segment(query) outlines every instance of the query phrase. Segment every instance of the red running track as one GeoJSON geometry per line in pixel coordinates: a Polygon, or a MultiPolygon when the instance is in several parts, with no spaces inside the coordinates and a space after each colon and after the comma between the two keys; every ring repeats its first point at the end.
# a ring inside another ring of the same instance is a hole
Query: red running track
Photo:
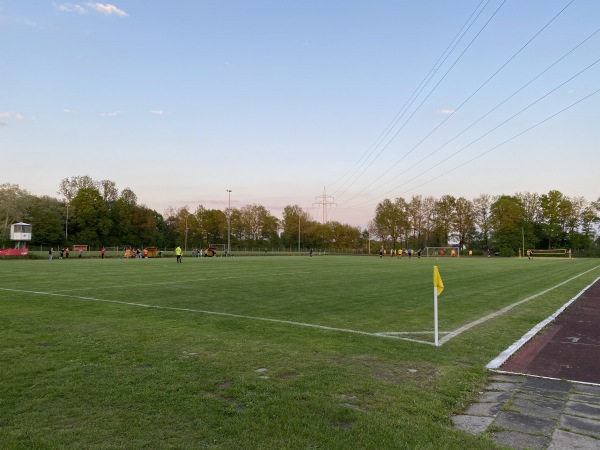
{"type": "Polygon", "coordinates": [[[567,380],[600,384],[600,282],[597,282],[584,293],[552,323],[527,343],[502,365],[499,369],[510,372],[521,373],[567,380]]]}

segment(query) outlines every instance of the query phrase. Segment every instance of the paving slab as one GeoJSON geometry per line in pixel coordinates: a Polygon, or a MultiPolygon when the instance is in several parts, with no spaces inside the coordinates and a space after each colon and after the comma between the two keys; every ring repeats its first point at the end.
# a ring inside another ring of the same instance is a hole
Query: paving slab
{"type": "Polygon", "coordinates": [[[574,383],[573,390],[573,391],[579,393],[583,393],[593,395],[600,397],[600,385],[575,384],[574,383]]]}
{"type": "Polygon", "coordinates": [[[542,397],[521,396],[517,395],[512,401],[510,405],[510,409],[525,414],[536,417],[551,419],[558,421],[565,407],[565,402],[553,399],[542,397]]]}
{"type": "MultiPolygon", "coordinates": [[[[522,433],[511,431],[499,431],[491,434],[492,439],[499,444],[513,449],[524,450],[544,450],[548,447],[550,440],[548,437],[531,435],[531,434],[522,433]]],[[[564,448],[560,450],[565,450],[564,448]]]]}
{"type": "Polygon", "coordinates": [[[528,393],[534,395],[548,397],[557,399],[565,401],[569,398],[569,392],[565,391],[561,391],[539,388],[531,387],[521,389],[521,392],[528,393]]]}
{"type": "Polygon", "coordinates": [[[554,433],[550,445],[546,448],[549,450],[600,450],[600,440],[558,429],[554,433]]]}
{"type": "Polygon", "coordinates": [[[498,382],[491,382],[487,387],[488,390],[490,390],[512,392],[520,388],[521,387],[520,383],[498,382]]]}
{"type": "Polygon", "coordinates": [[[456,428],[474,435],[478,435],[483,433],[492,423],[495,419],[491,417],[472,416],[466,415],[458,415],[450,417],[456,428]]]}
{"type": "Polygon", "coordinates": [[[571,384],[567,382],[560,380],[556,380],[544,378],[532,377],[525,381],[522,385],[522,390],[527,391],[548,393],[547,395],[553,396],[557,393],[563,394],[568,393],[571,389],[571,384]]]}
{"type": "Polygon", "coordinates": [[[580,416],[596,419],[600,418],[600,405],[598,406],[570,401],[566,403],[565,410],[565,414],[580,416]]]}
{"type": "Polygon", "coordinates": [[[596,404],[600,405],[600,397],[584,394],[571,394],[570,397],[571,400],[574,401],[592,404],[596,404]]]}
{"type": "Polygon", "coordinates": [[[524,414],[508,411],[500,411],[494,420],[493,425],[509,430],[532,434],[538,434],[547,436],[551,436],[557,424],[557,421],[549,419],[531,416],[524,414]]]}
{"type": "Polygon", "coordinates": [[[574,432],[600,438],[600,421],[585,418],[575,417],[567,415],[562,415],[560,421],[560,426],[561,428],[570,430],[574,432]]]}
{"type": "Polygon", "coordinates": [[[518,375],[500,374],[495,374],[491,376],[491,381],[502,382],[518,383],[522,383],[526,381],[527,377],[518,375]]]}
{"type": "Polygon", "coordinates": [[[481,394],[479,398],[479,402],[488,402],[492,403],[499,402],[505,402],[509,400],[512,395],[511,392],[487,391],[481,394]]]}
{"type": "Polygon", "coordinates": [[[504,405],[504,403],[476,403],[469,406],[465,412],[466,415],[480,416],[495,417],[504,405]]]}

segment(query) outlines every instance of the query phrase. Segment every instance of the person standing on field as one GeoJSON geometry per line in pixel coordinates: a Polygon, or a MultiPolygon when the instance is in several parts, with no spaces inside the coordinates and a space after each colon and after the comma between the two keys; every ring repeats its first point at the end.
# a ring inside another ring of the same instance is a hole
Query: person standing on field
{"type": "Polygon", "coordinates": [[[51,260],[53,259],[53,248],[50,248],[48,255],[48,259],[51,260]]]}
{"type": "Polygon", "coordinates": [[[182,261],[182,250],[180,246],[177,246],[175,250],[177,261],[177,263],[181,263],[182,261]]]}
{"type": "Polygon", "coordinates": [[[106,251],[104,247],[103,247],[100,252],[101,254],[101,259],[104,259],[105,254],[105,250],[106,251]]]}

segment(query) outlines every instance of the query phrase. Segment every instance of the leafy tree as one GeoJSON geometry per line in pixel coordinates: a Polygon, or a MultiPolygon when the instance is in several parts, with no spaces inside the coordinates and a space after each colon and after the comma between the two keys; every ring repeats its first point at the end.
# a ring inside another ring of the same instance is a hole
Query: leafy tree
{"type": "Polygon", "coordinates": [[[211,210],[207,210],[202,219],[202,228],[206,234],[206,240],[208,244],[215,243],[223,243],[226,241],[227,225],[226,215],[221,210],[212,209],[211,210]]]}
{"type": "Polygon", "coordinates": [[[70,223],[75,232],[75,237],[78,243],[91,245],[95,246],[104,245],[112,224],[109,215],[108,209],[97,189],[92,187],[79,189],[72,200],[73,214],[70,223]]]}
{"type": "Polygon", "coordinates": [[[412,239],[409,245],[415,248],[423,248],[423,237],[426,232],[425,228],[426,216],[426,212],[423,200],[421,196],[413,196],[408,204],[406,209],[407,219],[409,225],[408,228],[412,233],[412,239]]]}
{"type": "Polygon", "coordinates": [[[450,195],[445,195],[435,203],[435,235],[437,239],[437,244],[440,246],[444,246],[448,245],[449,237],[452,230],[453,232],[453,225],[456,221],[456,198],[450,195]]]}
{"type": "Polygon", "coordinates": [[[99,183],[95,181],[87,175],[81,176],[74,176],[70,178],[65,178],[60,182],[59,189],[58,193],[62,195],[67,203],[71,203],[73,199],[77,196],[77,194],[80,189],[89,188],[98,189],[99,183]]]}
{"type": "Polygon", "coordinates": [[[452,226],[455,231],[458,238],[460,248],[462,248],[465,243],[473,233],[475,220],[475,210],[472,202],[462,197],[461,197],[456,200],[455,207],[455,213],[453,216],[453,221],[452,226]]]}
{"type": "Polygon", "coordinates": [[[282,237],[283,245],[290,248],[298,248],[298,238],[302,239],[302,233],[306,230],[308,225],[311,221],[310,216],[307,212],[303,211],[301,207],[297,205],[289,205],[284,207],[282,215],[281,228],[282,226],[282,237]]]}
{"type": "Polygon", "coordinates": [[[358,248],[360,244],[360,239],[361,233],[359,228],[333,221],[328,223],[329,232],[328,234],[329,238],[328,247],[339,250],[347,249],[358,248]]]}
{"type": "Polygon", "coordinates": [[[565,223],[569,215],[572,211],[572,206],[569,199],[560,192],[556,190],[552,190],[548,194],[541,195],[541,205],[544,231],[548,249],[555,247],[565,240],[565,223]]]}
{"type": "Polygon", "coordinates": [[[0,221],[2,224],[2,233],[0,236],[0,245],[5,245],[9,243],[10,233],[10,226],[16,222],[23,221],[30,207],[33,196],[27,191],[22,189],[16,184],[4,183],[0,185],[0,221]]]}
{"type": "Polygon", "coordinates": [[[32,238],[31,245],[56,246],[60,244],[66,244],[65,240],[64,219],[63,213],[64,211],[64,205],[62,201],[48,196],[41,197],[33,197],[28,209],[27,221],[32,224],[32,238]]]}
{"type": "Polygon", "coordinates": [[[390,242],[390,249],[396,249],[402,235],[407,236],[409,228],[409,222],[406,211],[407,207],[406,201],[402,198],[397,198],[393,203],[390,199],[385,199],[376,206],[374,222],[376,230],[376,234],[381,238],[384,249],[389,238],[390,242]]]}
{"type": "Polygon", "coordinates": [[[490,234],[490,217],[491,213],[492,197],[487,194],[483,194],[473,200],[474,214],[474,222],[479,232],[479,241],[480,245],[483,249],[487,249],[491,246],[489,240],[490,234]]]}
{"type": "Polygon", "coordinates": [[[497,248],[502,256],[515,256],[522,243],[522,228],[524,221],[524,207],[519,197],[503,195],[494,201],[491,207],[490,223],[492,231],[491,241],[495,248],[497,248]]]}

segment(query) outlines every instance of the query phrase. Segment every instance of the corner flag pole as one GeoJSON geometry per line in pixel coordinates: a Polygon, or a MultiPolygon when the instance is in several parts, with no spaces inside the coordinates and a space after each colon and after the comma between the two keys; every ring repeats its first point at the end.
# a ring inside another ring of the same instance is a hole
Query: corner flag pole
{"type": "Polygon", "coordinates": [[[438,297],[437,288],[438,287],[434,286],[434,330],[435,346],[439,346],[438,335],[438,297]]]}
{"type": "Polygon", "coordinates": [[[439,346],[438,333],[438,296],[443,292],[444,286],[440,275],[437,266],[434,266],[433,276],[434,292],[434,332],[435,346],[439,346]]]}

